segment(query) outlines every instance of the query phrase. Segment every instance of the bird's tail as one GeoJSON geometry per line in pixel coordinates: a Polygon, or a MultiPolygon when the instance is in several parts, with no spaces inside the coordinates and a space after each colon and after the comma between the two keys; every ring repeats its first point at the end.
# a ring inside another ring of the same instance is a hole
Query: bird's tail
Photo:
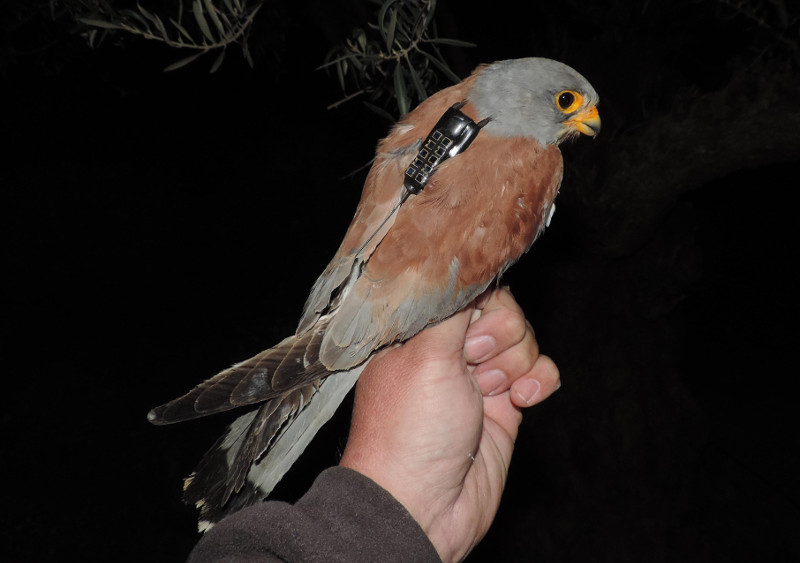
{"type": "Polygon", "coordinates": [[[227,514],[259,501],[266,497],[299,456],[319,429],[332,415],[356,381],[363,368],[363,364],[350,370],[331,373],[320,362],[318,356],[327,321],[323,316],[313,329],[301,335],[289,337],[276,346],[230,368],[202,383],[185,395],[152,410],[147,417],[154,424],[168,424],[248,405],[261,404],[235,420],[223,435],[206,454],[184,484],[184,500],[200,508],[199,529],[203,531],[227,514]]]}
{"type": "Polygon", "coordinates": [[[237,418],[203,458],[192,474],[186,478],[184,485],[184,501],[195,505],[200,510],[199,531],[205,531],[224,516],[262,500],[269,494],[297,459],[323,424],[328,421],[357,380],[364,366],[347,371],[334,373],[316,385],[312,383],[279,397],[271,399],[259,407],[237,418]]]}

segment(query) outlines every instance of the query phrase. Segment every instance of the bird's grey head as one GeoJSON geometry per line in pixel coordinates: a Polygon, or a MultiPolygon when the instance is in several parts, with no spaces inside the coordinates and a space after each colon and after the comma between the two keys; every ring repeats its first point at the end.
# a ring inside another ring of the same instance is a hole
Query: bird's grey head
{"type": "Polygon", "coordinates": [[[596,107],[599,101],[598,95],[586,79],[569,66],[553,60],[542,58],[526,58],[495,62],[482,69],[468,98],[477,109],[480,118],[492,118],[484,130],[492,134],[505,137],[522,136],[535,138],[544,145],[556,145],[566,139],[582,133],[593,136],[600,131],[600,120],[596,107]]]}

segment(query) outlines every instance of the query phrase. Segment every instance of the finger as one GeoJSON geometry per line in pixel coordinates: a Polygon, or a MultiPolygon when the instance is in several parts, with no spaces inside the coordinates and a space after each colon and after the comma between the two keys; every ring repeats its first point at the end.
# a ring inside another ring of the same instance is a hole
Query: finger
{"type": "Polygon", "coordinates": [[[473,306],[479,313],[483,310],[487,302],[498,289],[494,287],[489,287],[491,288],[487,289],[479,296],[473,301],[473,306]]]}
{"type": "Polygon", "coordinates": [[[522,341],[528,331],[533,332],[526,323],[523,312],[506,287],[491,293],[485,301],[479,317],[473,316],[472,322],[467,330],[467,339],[464,346],[464,357],[470,364],[477,364],[483,362],[501,353],[522,341]]]}
{"type": "Polygon", "coordinates": [[[406,346],[411,345],[416,348],[427,349],[441,349],[449,351],[456,351],[460,354],[464,344],[465,336],[474,309],[471,307],[467,307],[457,313],[437,324],[429,326],[424,330],[405,343],[406,346]]]}
{"type": "Polygon", "coordinates": [[[529,372],[515,381],[510,387],[510,399],[515,406],[523,408],[538,404],[547,398],[560,387],[560,376],[558,368],[551,358],[541,354],[529,372]]]}
{"type": "MultiPolygon", "coordinates": [[[[505,457],[509,459],[523,417],[521,409],[510,401],[507,393],[495,396],[484,398],[484,429],[493,436],[493,442],[505,448],[505,457]],[[503,436],[507,437],[507,442],[503,441],[503,436]],[[492,424],[497,426],[493,428],[492,424]]],[[[480,446],[484,445],[483,439],[480,446]]]]}
{"type": "Polygon", "coordinates": [[[521,341],[495,356],[477,365],[473,370],[473,374],[483,394],[489,396],[499,394],[505,391],[518,379],[528,374],[533,368],[539,356],[539,349],[530,326],[526,323],[527,329],[521,341]]]}

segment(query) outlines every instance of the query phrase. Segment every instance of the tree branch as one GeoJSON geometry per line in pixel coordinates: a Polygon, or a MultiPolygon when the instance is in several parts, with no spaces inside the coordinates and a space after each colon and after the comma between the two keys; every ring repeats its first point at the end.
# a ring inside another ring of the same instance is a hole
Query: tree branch
{"type": "MultiPolygon", "coordinates": [[[[644,244],[662,219],[681,195],[741,170],[800,158],[800,112],[797,95],[800,90],[800,76],[791,70],[741,68],[722,90],[699,96],[693,100],[684,113],[676,111],[655,118],[641,127],[622,132],[610,146],[605,171],[591,170],[586,180],[576,187],[572,210],[578,215],[576,222],[586,245],[594,252],[619,256],[628,254],[644,244]]],[[[776,186],[753,186],[754,213],[759,203],[776,186]]]]}

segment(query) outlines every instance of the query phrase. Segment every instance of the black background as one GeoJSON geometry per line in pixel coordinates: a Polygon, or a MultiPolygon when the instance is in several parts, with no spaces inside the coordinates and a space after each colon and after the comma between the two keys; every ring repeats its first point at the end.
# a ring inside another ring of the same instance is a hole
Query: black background
{"type": "MultiPolygon", "coordinates": [[[[65,25],[8,11],[4,84],[2,181],[4,378],[3,439],[4,484],[3,543],[12,560],[182,561],[196,541],[194,510],[179,503],[181,481],[231,417],[221,416],[162,429],[145,421],[146,411],[292,332],[308,290],[337,247],[358,200],[364,173],[346,177],[365,164],[390,125],[355,102],[326,111],[341,95],[335,80],[316,69],[327,51],[370,11],[358,3],[278,3],[254,29],[255,70],[231,53],[217,74],[207,74],[210,59],[169,74],[159,71],[180,55],[142,40],[90,50],[65,25]]],[[[796,187],[797,153],[785,155],[768,164],[711,174],[713,180],[676,198],[652,231],[627,253],[604,252],[580,236],[580,201],[567,195],[583,169],[604,166],[623,132],[629,135],[654,115],[669,116],[676,101],[724,87],[727,75],[760,39],[749,23],[723,13],[718,3],[676,2],[669,8],[645,3],[626,11],[614,2],[591,10],[571,2],[519,12],[515,2],[441,4],[441,34],[478,43],[475,49],[445,51],[462,77],[479,62],[536,55],[558,58],[579,69],[600,92],[605,134],[564,148],[567,172],[552,227],[506,279],[534,325],[543,350],[560,364],[563,386],[550,400],[526,413],[500,514],[470,561],[781,561],[800,560],[798,432],[793,387],[798,369],[796,208],[790,202],[796,187]]],[[[349,412],[343,408],[275,493],[276,499],[297,499],[320,469],[335,463],[346,439],[349,412]]]]}

